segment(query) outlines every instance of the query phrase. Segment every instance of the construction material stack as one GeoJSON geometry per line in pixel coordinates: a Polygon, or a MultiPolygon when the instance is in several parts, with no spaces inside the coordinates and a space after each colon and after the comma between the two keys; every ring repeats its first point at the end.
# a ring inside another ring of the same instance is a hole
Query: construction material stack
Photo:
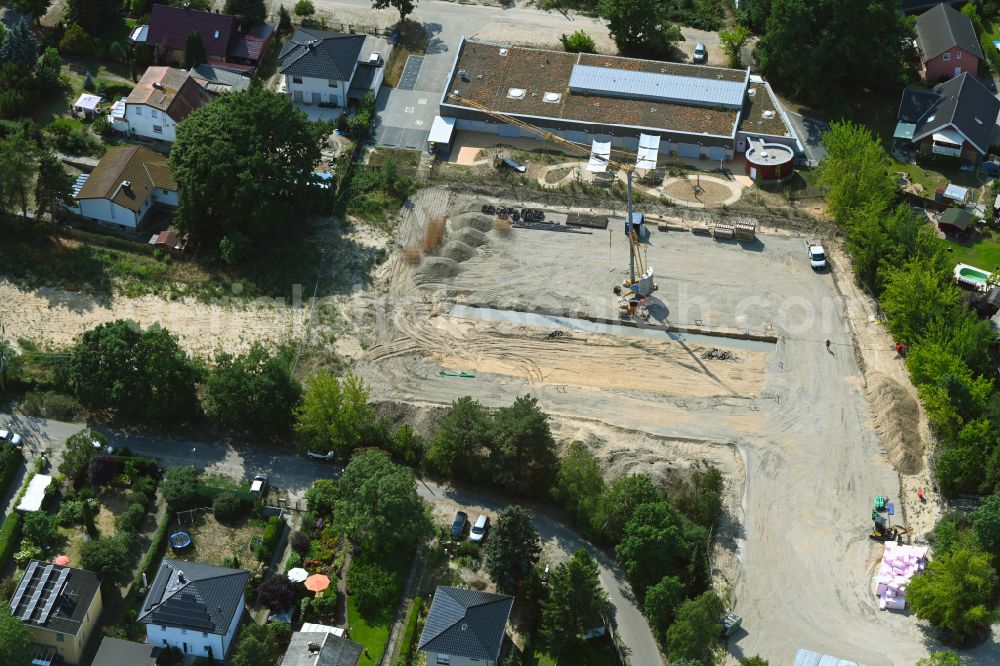
{"type": "Polygon", "coordinates": [[[757,220],[752,218],[741,218],[737,220],[734,231],[737,240],[745,242],[753,242],[756,238],[757,220]]]}
{"type": "Polygon", "coordinates": [[[901,544],[894,541],[885,542],[885,548],[878,572],[875,577],[875,595],[879,598],[879,610],[903,610],[906,605],[906,591],[911,579],[926,568],[927,547],[901,544]]]}

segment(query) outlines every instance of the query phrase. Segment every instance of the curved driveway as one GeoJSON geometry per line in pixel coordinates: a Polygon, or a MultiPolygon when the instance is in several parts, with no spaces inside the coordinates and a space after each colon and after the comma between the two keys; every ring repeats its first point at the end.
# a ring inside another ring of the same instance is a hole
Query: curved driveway
{"type": "MultiPolygon", "coordinates": [[[[327,464],[310,461],[284,449],[235,446],[228,443],[180,441],[100,428],[114,446],[127,446],[136,453],[158,459],[166,467],[194,465],[198,468],[236,478],[250,479],[255,473],[268,473],[272,485],[288,491],[293,498],[301,500],[306,490],[316,479],[332,477],[338,468],[327,464]]],[[[618,634],[630,650],[633,665],[644,666],[663,663],[656,641],[622,572],[606,554],[563,525],[543,515],[534,513],[534,525],[547,545],[558,548],[567,560],[577,550],[583,548],[592,553],[598,562],[601,581],[615,610],[618,634]]],[[[26,457],[30,458],[40,450],[47,449],[55,466],[61,461],[66,438],[79,430],[83,425],[19,416],[7,417],[0,413],[0,423],[14,423],[15,430],[25,435],[26,457]]],[[[507,504],[497,499],[455,489],[420,479],[417,485],[418,494],[428,502],[458,504],[498,511],[507,504]]]]}

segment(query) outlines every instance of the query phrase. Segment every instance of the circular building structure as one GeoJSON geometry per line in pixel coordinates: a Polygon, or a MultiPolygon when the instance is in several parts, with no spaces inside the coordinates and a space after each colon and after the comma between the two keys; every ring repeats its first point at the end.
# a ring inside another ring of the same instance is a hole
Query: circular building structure
{"type": "Polygon", "coordinates": [[[790,147],[776,143],[766,143],[756,140],[750,140],[750,146],[746,153],[746,161],[745,172],[752,180],[762,182],[775,182],[789,178],[793,173],[794,152],[790,147]]]}

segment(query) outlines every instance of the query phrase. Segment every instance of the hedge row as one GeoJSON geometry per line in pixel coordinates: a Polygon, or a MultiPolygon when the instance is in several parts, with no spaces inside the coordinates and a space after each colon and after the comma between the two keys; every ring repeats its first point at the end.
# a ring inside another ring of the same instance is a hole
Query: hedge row
{"type": "Polygon", "coordinates": [[[18,550],[20,543],[20,515],[16,512],[12,511],[7,517],[0,528],[0,570],[3,570],[14,554],[18,550]]]}
{"type": "Polygon", "coordinates": [[[17,472],[23,460],[21,452],[14,447],[5,444],[0,450],[0,496],[5,495],[17,472]]]}
{"type": "Polygon", "coordinates": [[[273,555],[274,551],[277,546],[282,534],[285,523],[283,517],[279,516],[271,516],[268,520],[261,542],[254,550],[255,557],[262,562],[268,562],[273,555]]]}
{"type": "Polygon", "coordinates": [[[155,576],[154,565],[158,565],[160,560],[164,554],[166,549],[167,541],[166,537],[170,519],[169,514],[165,513],[152,537],[151,543],[139,565],[136,576],[133,582],[133,589],[137,590],[143,586],[143,574],[146,574],[150,582],[155,576]]]}

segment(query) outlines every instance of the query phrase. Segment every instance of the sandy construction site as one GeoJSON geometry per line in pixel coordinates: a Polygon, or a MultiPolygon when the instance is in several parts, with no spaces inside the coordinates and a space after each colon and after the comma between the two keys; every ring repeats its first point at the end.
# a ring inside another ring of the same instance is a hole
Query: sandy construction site
{"type": "Polygon", "coordinates": [[[727,644],[732,659],[759,653],[773,663],[788,663],[802,646],[874,666],[911,664],[927,653],[927,638],[912,616],[879,612],[869,589],[870,572],[880,547],[868,537],[873,496],[885,493],[896,500],[899,513],[912,512],[918,534],[926,533],[938,512],[934,502],[911,510],[899,501],[900,488],[926,477],[919,410],[901,364],[892,358],[892,346],[862,295],[855,293],[847,264],[835,253],[833,271],[813,273],[806,258],[805,239],[779,233],[761,234],[755,243],[718,242],[684,231],[653,232],[644,257],[655,272],[658,289],[650,299],[651,324],[682,327],[685,334],[617,326],[618,302],[611,289],[628,274],[628,244],[617,221],[606,230],[572,233],[522,229],[500,230],[478,210],[485,200],[434,189],[421,191],[398,232],[395,251],[363,299],[378,310],[367,315],[364,333],[370,342],[358,368],[379,398],[431,407],[467,394],[493,407],[508,404],[518,395],[532,393],[552,416],[560,441],[582,441],[597,455],[609,477],[644,471],[660,481],[693,465],[716,464],[728,477],[730,519],[720,540],[716,571],[730,586],[745,630],[727,644]],[[418,246],[432,217],[446,217],[446,231],[438,249],[418,261],[402,249],[418,246]]]}

